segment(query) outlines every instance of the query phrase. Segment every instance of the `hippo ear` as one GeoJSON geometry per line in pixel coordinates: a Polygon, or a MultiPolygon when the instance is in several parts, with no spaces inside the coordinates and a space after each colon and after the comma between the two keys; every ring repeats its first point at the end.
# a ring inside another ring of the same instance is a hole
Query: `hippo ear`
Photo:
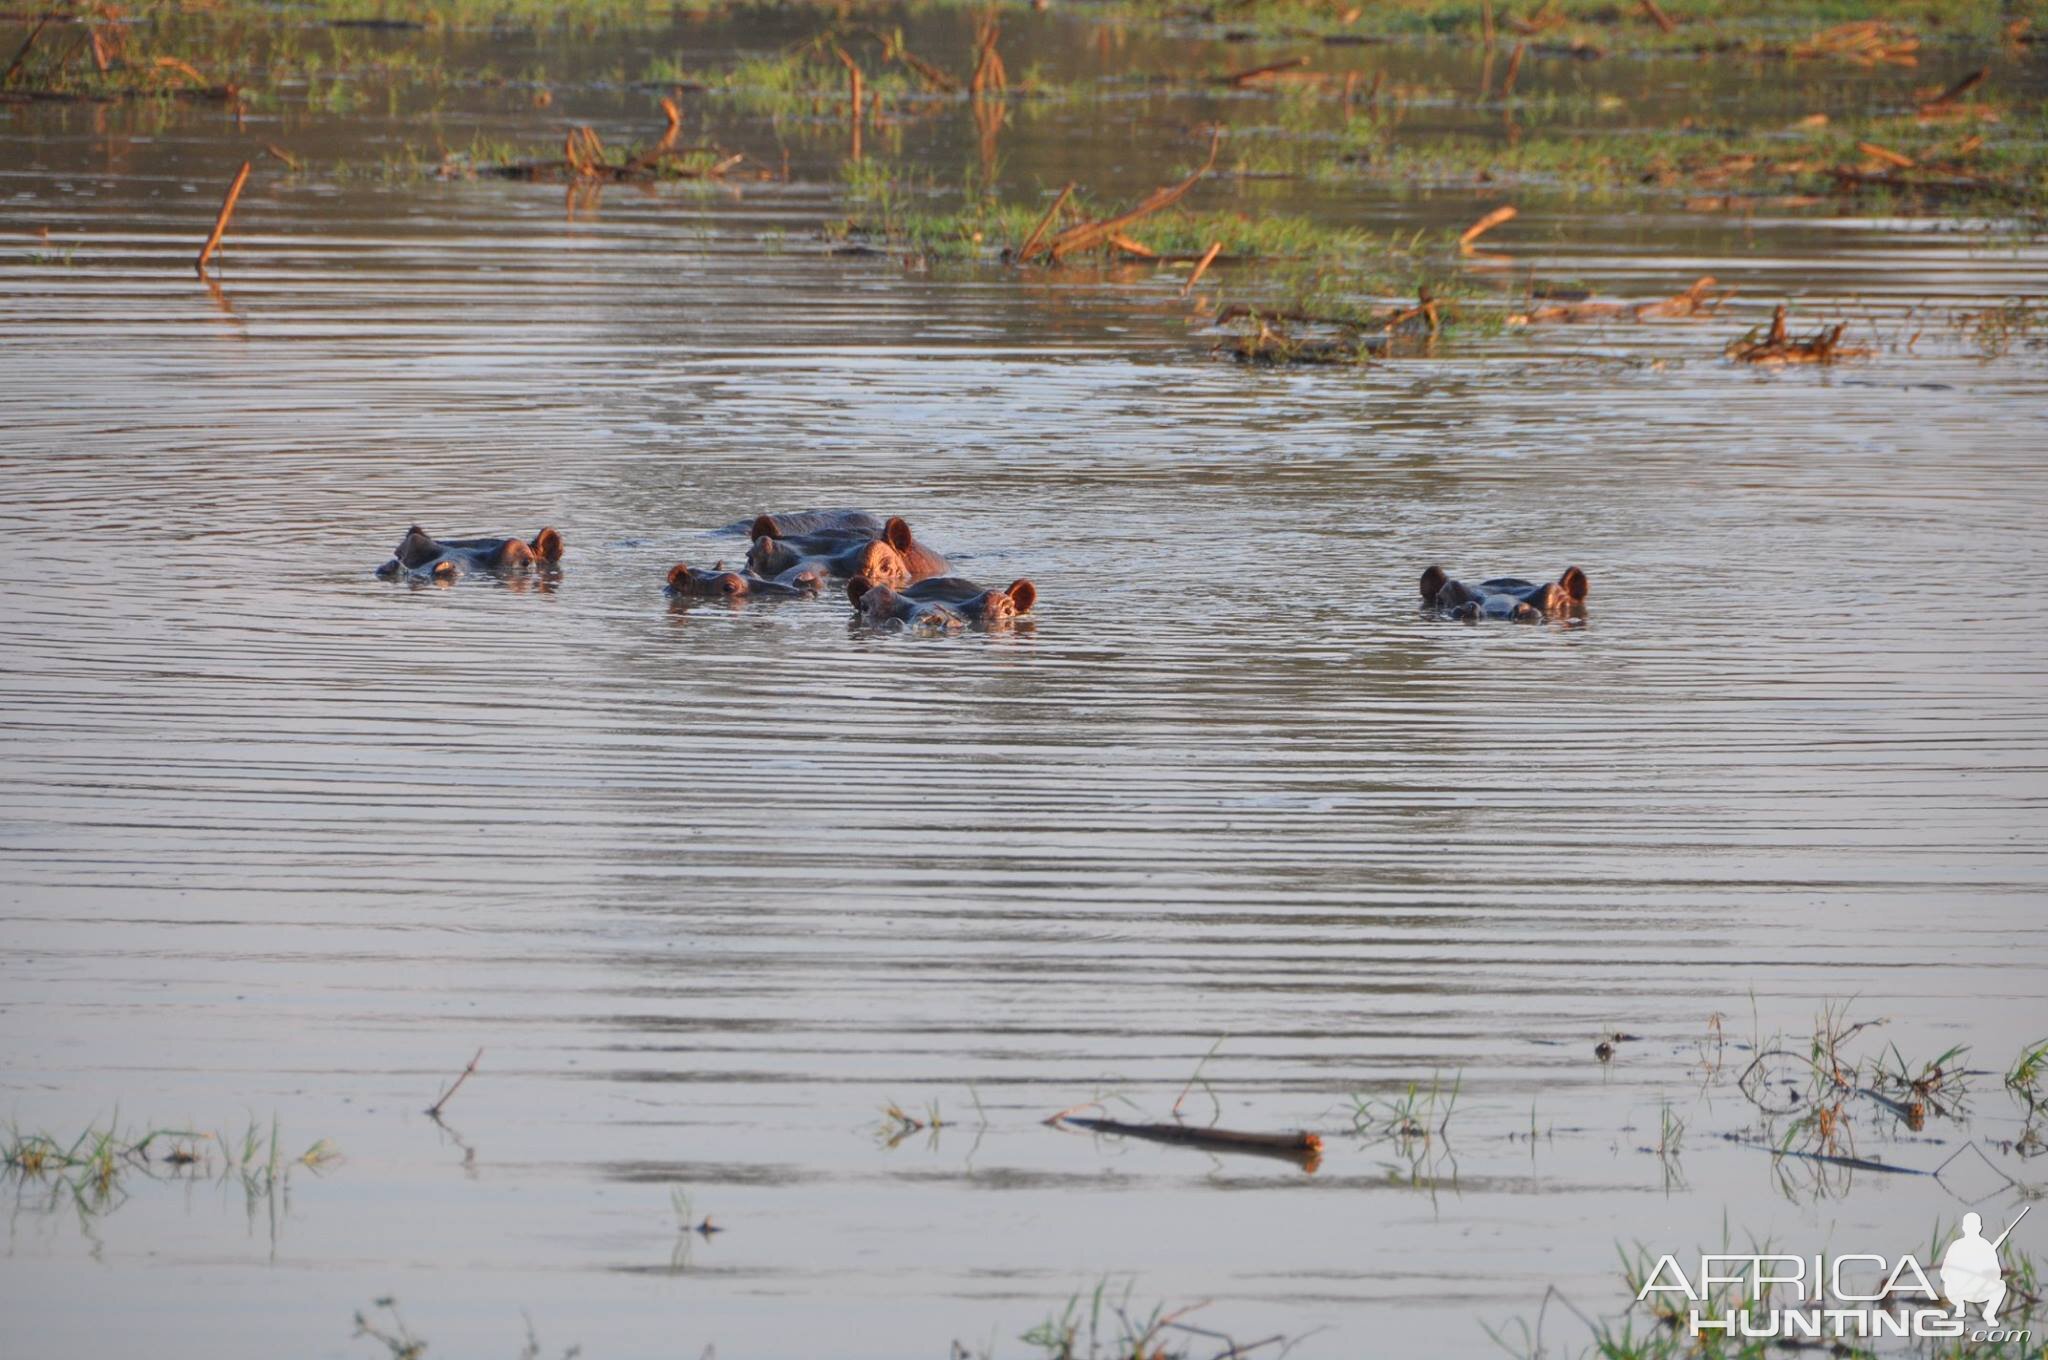
{"type": "Polygon", "coordinates": [[[906,552],[910,549],[913,539],[910,527],[902,517],[893,517],[886,522],[883,537],[888,543],[899,552],[906,552]]]}
{"type": "Polygon", "coordinates": [[[409,569],[420,565],[438,554],[438,548],[429,535],[416,524],[409,528],[395,552],[394,556],[403,566],[409,569]]]}
{"type": "Polygon", "coordinates": [[[1031,612],[1035,605],[1036,593],[1034,584],[1030,580],[1021,578],[1012,582],[1007,591],[1016,612],[1020,614],[1031,612]]]}
{"type": "Polygon", "coordinates": [[[778,536],[778,525],[772,516],[764,513],[758,516],[749,528],[749,539],[772,538],[778,536]]]}
{"type": "Polygon", "coordinates": [[[680,589],[689,582],[689,569],[687,564],[679,562],[672,567],[666,576],[666,584],[671,589],[680,589]]]}
{"type": "Polygon", "coordinates": [[[561,534],[553,527],[545,527],[535,536],[530,545],[533,554],[542,561],[552,563],[560,561],[563,550],[563,540],[561,534]]]}
{"type": "Polygon", "coordinates": [[[865,575],[856,575],[849,579],[847,586],[848,599],[855,608],[859,608],[865,595],[872,587],[872,583],[865,575]]]}
{"type": "Polygon", "coordinates": [[[1421,578],[1420,587],[1422,598],[1426,601],[1434,600],[1448,579],[1447,573],[1438,565],[1433,565],[1426,569],[1421,578]]]}
{"type": "Polygon", "coordinates": [[[1589,589],[1589,584],[1585,574],[1579,567],[1573,566],[1567,568],[1561,576],[1558,583],[1574,603],[1581,603],[1586,599],[1589,589]]]}

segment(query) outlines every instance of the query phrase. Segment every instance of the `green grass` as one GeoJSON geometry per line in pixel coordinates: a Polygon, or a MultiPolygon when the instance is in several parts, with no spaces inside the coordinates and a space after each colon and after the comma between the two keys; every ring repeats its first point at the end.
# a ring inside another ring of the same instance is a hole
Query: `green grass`
{"type": "MultiPolygon", "coordinates": [[[[1659,1257],[1640,1244],[1620,1249],[1619,1289],[1614,1299],[1616,1310],[1589,1313],[1552,1287],[1534,1317],[1517,1317],[1498,1327],[1482,1322],[1483,1329],[1505,1353],[1520,1360],[1557,1360],[1561,1357],[1597,1357],[1601,1360],[1773,1360],[1788,1353],[1781,1342],[1763,1338],[1727,1337],[1713,1330],[1694,1338],[1687,1331],[1687,1313],[1695,1308],[1704,1316],[1721,1316],[1748,1306],[1761,1311],[1772,1306],[1770,1285],[1749,1296],[1740,1284],[1715,1285],[1698,1304],[1661,1292],[1639,1299],[1659,1257]],[[1575,1334],[1576,1340],[1560,1340],[1559,1330],[1575,1334]],[[1551,1304],[1556,1302],[1562,1315],[1553,1319],[1551,1304]]],[[[2001,1330],[2038,1333],[2043,1310],[2041,1282],[2034,1259],[2009,1244],[2001,1250],[2009,1296],[2000,1311],[2001,1330]]],[[[1913,1354],[1928,1360],[2037,1360],[2039,1341],[1971,1341],[1967,1336],[1953,1341],[1923,1341],[1913,1354]]],[[[1930,1273],[1955,1230],[1936,1222],[1927,1247],[1914,1252],[1930,1273]]],[[[1772,1252],[1771,1244],[1751,1241],[1744,1254],[1772,1252]]],[[[1865,1356],[1871,1352],[1853,1347],[1842,1354],[1865,1356]]]]}
{"type": "MultiPolygon", "coordinates": [[[[1792,40],[1840,23],[1873,19],[1897,23],[1935,41],[1983,43],[1998,42],[2013,19],[2043,20],[2038,0],[1949,0],[1937,8],[1919,0],[1659,0],[1676,27],[1668,34],[1629,0],[1558,0],[1512,3],[1502,0],[1492,6],[1496,35],[1502,42],[1590,40],[1610,49],[1663,48],[1682,50],[1792,40]],[[1547,16],[1538,34],[1526,35],[1509,24],[1509,15],[1526,20],[1536,14],[1547,16]]],[[[1167,21],[1212,23],[1238,29],[1347,34],[1378,38],[1477,40],[1484,32],[1487,8],[1478,0],[1209,0],[1098,0],[1087,7],[1103,17],[1145,16],[1167,21]]]]}
{"type": "Polygon", "coordinates": [[[0,1141],[0,1170],[20,1189],[47,1190],[51,1204],[68,1200],[85,1216],[97,1215],[116,1207],[126,1198],[126,1185],[136,1177],[150,1179],[173,1175],[238,1181],[252,1198],[266,1196],[283,1185],[294,1168],[319,1170],[339,1155],[324,1138],[294,1156],[283,1143],[280,1124],[274,1119],[268,1128],[252,1120],[240,1136],[173,1127],[152,1127],[138,1131],[121,1128],[118,1114],[106,1126],[92,1125],[69,1138],[12,1128],[0,1141]]]}

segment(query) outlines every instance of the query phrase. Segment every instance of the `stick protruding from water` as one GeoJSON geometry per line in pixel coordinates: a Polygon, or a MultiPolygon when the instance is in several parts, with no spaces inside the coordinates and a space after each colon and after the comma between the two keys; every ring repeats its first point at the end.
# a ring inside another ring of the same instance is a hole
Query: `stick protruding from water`
{"type": "Polygon", "coordinates": [[[220,244],[245,184],[251,172],[252,162],[244,161],[226,193],[212,231],[198,255],[195,264],[195,271],[200,277],[205,278],[207,263],[220,244]]]}
{"type": "Polygon", "coordinates": [[[454,1081],[425,1112],[427,1116],[438,1120],[443,1109],[469,1077],[475,1073],[483,1053],[484,1049],[480,1047],[464,1070],[454,1081]]]}

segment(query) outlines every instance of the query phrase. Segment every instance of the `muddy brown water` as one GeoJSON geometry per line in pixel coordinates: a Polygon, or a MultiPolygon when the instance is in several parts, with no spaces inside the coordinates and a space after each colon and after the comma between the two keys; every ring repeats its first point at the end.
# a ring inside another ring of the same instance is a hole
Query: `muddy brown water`
{"type": "MultiPolygon", "coordinates": [[[[1488,336],[1358,371],[1246,371],[1209,356],[1170,275],[1079,271],[1022,284],[1002,270],[823,255],[816,227],[841,211],[832,129],[795,125],[791,184],[617,191],[568,221],[560,187],[261,174],[242,205],[213,296],[188,271],[232,163],[270,132],[365,164],[430,119],[416,105],[316,117],[288,96],[244,135],[213,109],[17,107],[0,122],[0,546],[8,578],[0,685],[0,1113],[22,1128],[281,1125],[290,1151],[327,1138],[344,1158],[267,1196],[207,1175],[128,1176],[118,1207],[86,1215],[38,1181],[11,1179],[0,1305],[22,1354],[374,1355],[348,1319],[387,1294],[439,1354],[515,1354],[525,1328],[594,1356],[1024,1353],[1017,1334],[1105,1279],[1244,1339],[1321,1329],[1297,1354],[1475,1354],[1555,1283],[1589,1310],[1617,1305],[1616,1243],[1682,1252],[1752,1236],[1804,1251],[1914,1249],[1968,1206],[2003,1221],[2037,1171],[1996,1144],[2021,1126],[1990,1076],[1964,1122],[1857,1119],[1857,1152],[1922,1170],[1975,1141],[1990,1161],[1943,1182],[1782,1164],[1718,1136],[1765,1132],[1730,1080],[1752,1042],[1842,1002],[1915,1061],[1962,1043],[1990,1070],[2048,1031],[2044,851],[2042,352],[1894,345],[1938,311],[2040,293],[2048,252],[2004,232],[1810,213],[1736,221],[1536,199],[1500,245],[1518,271],[1651,298],[1712,272],[1743,292],[1723,321],[1488,336]],[[668,564],[740,555],[709,529],[759,509],[826,503],[902,513],[977,578],[1034,577],[1043,603],[1015,633],[932,640],[854,634],[836,602],[675,609],[660,594],[668,564]],[[564,531],[570,554],[557,587],[408,589],[369,575],[410,522],[448,533],[564,531]],[[1219,1036],[1190,1117],[1330,1134],[1320,1169],[1063,1133],[1039,1120],[1085,1099],[1162,1119],[1219,1036]],[[1584,629],[1452,626],[1416,615],[1414,577],[1433,560],[1464,574],[1589,572],[1584,629]],[[1825,373],[1737,371],[1718,347],[1784,295],[1888,341],[1874,361],[1825,373]],[[1353,1094],[1385,1100],[1434,1077],[1460,1086],[1448,1136],[1419,1149],[1349,1132],[1353,1094]],[[876,1128],[890,1101],[949,1122],[890,1146],[876,1128]],[[484,1063],[437,1127],[419,1112],[480,1045],[484,1063]],[[727,1231],[679,1237],[672,1191],[727,1231]],[[1689,1127],[1679,1156],[1654,1155],[1666,1106],[1689,1127]],[[43,226],[70,264],[31,262],[43,226]]],[[[1163,182],[1210,96],[1141,91],[1128,142],[1099,136],[1100,107],[1039,110],[1012,136],[1022,184],[1084,145],[1110,182],[1163,182]]],[[[1207,186],[1209,205],[1290,206],[1389,229],[1468,221],[1483,196],[1237,183],[1207,186]]],[[[543,139],[586,116],[623,141],[652,101],[589,76],[539,113],[486,86],[443,95],[452,113],[543,139]]],[[[903,155],[970,160],[973,125],[956,109],[903,155]]],[[[646,40],[597,37],[557,69],[636,62],[646,40]]],[[[773,27],[691,47],[706,62],[787,37],[773,27]]],[[[710,112],[772,145],[769,122],[710,112]]]]}

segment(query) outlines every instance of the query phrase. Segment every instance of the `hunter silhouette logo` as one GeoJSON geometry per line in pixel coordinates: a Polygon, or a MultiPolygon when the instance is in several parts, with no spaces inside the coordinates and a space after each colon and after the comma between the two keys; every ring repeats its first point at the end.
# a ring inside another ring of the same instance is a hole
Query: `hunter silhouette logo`
{"type": "Polygon", "coordinates": [[[1987,1241],[1981,1214],[1967,1212],[1933,1272],[1940,1278],[1938,1291],[1928,1269],[1916,1256],[1857,1252],[1803,1256],[1783,1252],[1702,1253],[1696,1275],[1689,1276],[1673,1254],[1661,1255],[1637,1291],[1638,1302],[1659,1294],[1670,1307],[1684,1300],[1687,1332],[1696,1339],[1718,1332],[1723,1338],[1864,1341],[1887,1337],[2015,1342],[2024,1350],[2031,1338],[2029,1329],[2002,1326],[1997,1315],[2009,1294],[1997,1252],[2032,1206],[2023,1206],[2004,1231],[1987,1241]],[[1972,1309],[1981,1309],[1981,1325],[1969,1317],[1972,1309]]]}
{"type": "Polygon", "coordinates": [[[1944,1253],[1939,1270],[1943,1295],[1955,1305],[1955,1317],[1964,1317],[1970,1304],[1980,1304],[1986,1326],[1998,1327],[1996,1311],[2007,1294],[1997,1251],[2032,1206],[2027,1204],[1995,1241],[1986,1241],[1982,1234],[1982,1219],[1976,1212],[1965,1213],[1961,1222],[1961,1232],[1944,1253]]]}

